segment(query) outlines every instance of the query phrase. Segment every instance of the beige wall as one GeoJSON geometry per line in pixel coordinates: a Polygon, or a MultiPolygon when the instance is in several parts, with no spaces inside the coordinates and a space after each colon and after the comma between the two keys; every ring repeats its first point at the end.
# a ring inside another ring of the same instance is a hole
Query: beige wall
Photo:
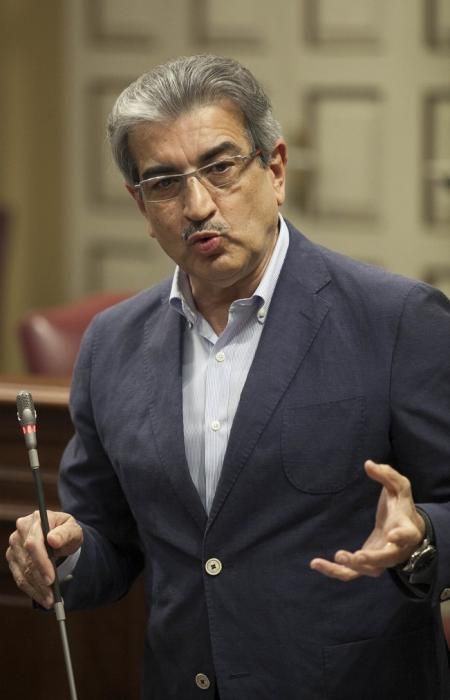
{"type": "Polygon", "coordinates": [[[292,195],[283,211],[312,239],[339,251],[427,281],[450,292],[450,192],[447,186],[450,149],[448,126],[450,99],[448,37],[450,22],[444,1],[423,4],[423,0],[359,0],[356,14],[354,0],[283,0],[282,11],[269,0],[144,0],[0,0],[0,205],[9,208],[12,221],[6,309],[0,317],[0,372],[21,370],[20,355],[15,337],[16,320],[29,308],[51,304],[95,291],[133,289],[149,285],[169,273],[172,265],[148,237],[142,218],[137,214],[110,159],[104,136],[105,117],[118,93],[133,77],[171,56],[200,52],[230,54],[250,67],[268,88],[290,144],[289,173],[292,195]],[[425,191],[430,202],[426,216],[423,204],[425,191]],[[63,95],[63,75],[68,86],[63,95]]]}
{"type": "Polygon", "coordinates": [[[18,319],[25,310],[33,306],[45,305],[61,298],[63,293],[61,258],[62,248],[61,223],[62,212],[61,199],[62,155],[61,115],[62,111],[62,21],[60,0],[46,0],[40,3],[33,0],[0,0],[0,200],[0,206],[6,208],[10,214],[8,267],[5,280],[6,296],[4,312],[0,317],[1,324],[0,372],[13,372],[21,369],[20,355],[15,338],[15,327],[18,319]]]}

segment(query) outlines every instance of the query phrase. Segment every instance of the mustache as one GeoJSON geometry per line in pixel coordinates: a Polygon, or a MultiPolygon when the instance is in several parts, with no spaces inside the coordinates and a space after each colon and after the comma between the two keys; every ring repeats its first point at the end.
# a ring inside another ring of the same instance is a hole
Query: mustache
{"type": "Polygon", "coordinates": [[[187,241],[192,234],[199,233],[206,231],[209,232],[215,232],[221,234],[227,233],[229,231],[229,227],[227,225],[217,222],[210,222],[205,221],[201,222],[188,224],[181,232],[181,237],[183,241],[187,241]]]}

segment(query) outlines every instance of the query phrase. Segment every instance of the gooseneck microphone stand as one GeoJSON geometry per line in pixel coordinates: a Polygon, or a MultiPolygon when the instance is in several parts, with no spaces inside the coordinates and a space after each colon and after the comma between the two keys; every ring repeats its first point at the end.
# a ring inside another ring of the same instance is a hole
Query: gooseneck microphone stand
{"type": "Polygon", "coordinates": [[[37,448],[36,429],[36,413],[32,397],[29,392],[23,391],[17,395],[17,417],[23,433],[36,488],[42,529],[46,548],[55,571],[55,578],[52,588],[54,596],[54,609],[60,632],[64,657],[68,680],[71,700],[77,700],[77,695],[69,646],[65,622],[66,616],[55,565],[55,554],[47,542],[47,536],[49,532],[49,526],[45,501],[43,485],[40,474],[40,468],[37,448]]]}

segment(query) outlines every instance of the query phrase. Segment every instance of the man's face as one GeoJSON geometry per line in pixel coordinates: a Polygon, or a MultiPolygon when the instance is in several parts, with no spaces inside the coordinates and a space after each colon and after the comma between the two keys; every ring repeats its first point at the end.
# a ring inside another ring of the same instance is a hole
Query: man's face
{"type": "MultiPolygon", "coordinates": [[[[187,178],[185,189],[176,199],[146,205],[132,188],[128,188],[148,222],[151,236],[157,239],[163,249],[189,276],[194,297],[218,290],[253,291],[260,279],[272,251],[278,227],[278,209],[284,200],[284,179],[286,156],[286,145],[280,140],[275,146],[269,166],[263,168],[258,157],[246,165],[239,180],[226,188],[213,190],[194,177],[187,178]],[[186,235],[200,228],[202,232],[195,235],[186,235]]],[[[226,157],[249,154],[252,149],[246,134],[241,114],[228,100],[215,104],[196,108],[168,123],[139,125],[130,136],[130,147],[136,163],[140,180],[163,174],[185,173],[226,157]]]]}

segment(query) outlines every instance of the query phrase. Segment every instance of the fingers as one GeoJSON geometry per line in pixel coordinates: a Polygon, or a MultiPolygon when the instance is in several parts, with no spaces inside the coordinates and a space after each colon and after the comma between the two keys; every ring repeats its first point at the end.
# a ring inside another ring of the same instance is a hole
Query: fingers
{"type": "Polygon", "coordinates": [[[325,575],[344,581],[349,581],[361,576],[378,577],[387,569],[392,568],[406,561],[415,547],[414,540],[415,528],[399,528],[392,533],[392,540],[388,541],[378,549],[363,549],[352,552],[345,550],[336,551],[333,562],[324,559],[316,558],[309,563],[311,568],[325,575]]]}
{"type": "Polygon", "coordinates": [[[6,553],[6,557],[11,572],[18,588],[45,607],[51,607],[53,600],[51,587],[54,577],[53,567],[46,552],[40,521],[39,513],[35,512],[31,515],[18,519],[16,524],[17,528],[9,538],[9,546],[6,553]]]}
{"type": "Polygon", "coordinates": [[[45,581],[39,573],[30,558],[17,558],[10,545],[7,551],[6,555],[11,573],[19,589],[42,606],[49,609],[53,606],[54,601],[52,589],[45,581]]]}
{"type": "Polygon", "coordinates": [[[13,546],[19,563],[33,565],[33,569],[42,579],[46,579],[53,582],[53,566],[49,559],[44,540],[39,512],[35,511],[32,515],[19,518],[16,522],[17,530],[10,536],[10,546],[13,546]]]}
{"type": "Polygon", "coordinates": [[[380,550],[359,550],[353,553],[342,550],[336,553],[335,560],[347,566],[360,575],[376,577],[380,576],[387,568],[391,568],[404,560],[402,549],[396,544],[388,541],[380,550]]]}
{"type": "Polygon", "coordinates": [[[320,558],[314,558],[310,563],[310,568],[326,576],[344,581],[350,581],[357,578],[361,575],[347,566],[334,562],[320,558]]]}
{"type": "Polygon", "coordinates": [[[343,581],[351,581],[361,576],[378,577],[384,572],[385,567],[374,559],[369,559],[365,557],[365,553],[361,552],[353,553],[341,550],[335,554],[334,563],[328,560],[317,558],[313,559],[310,563],[310,568],[327,576],[343,581]]]}
{"type": "MultiPolygon", "coordinates": [[[[53,595],[51,586],[54,581],[54,567],[48,556],[43,537],[39,512],[18,519],[16,523],[17,529],[10,535],[6,558],[17,587],[41,605],[49,609],[53,604],[53,595]]],[[[69,514],[48,511],[49,524],[52,529],[48,536],[48,542],[58,556],[65,556],[76,551],[81,544],[83,538],[81,528],[69,514]]]]}

